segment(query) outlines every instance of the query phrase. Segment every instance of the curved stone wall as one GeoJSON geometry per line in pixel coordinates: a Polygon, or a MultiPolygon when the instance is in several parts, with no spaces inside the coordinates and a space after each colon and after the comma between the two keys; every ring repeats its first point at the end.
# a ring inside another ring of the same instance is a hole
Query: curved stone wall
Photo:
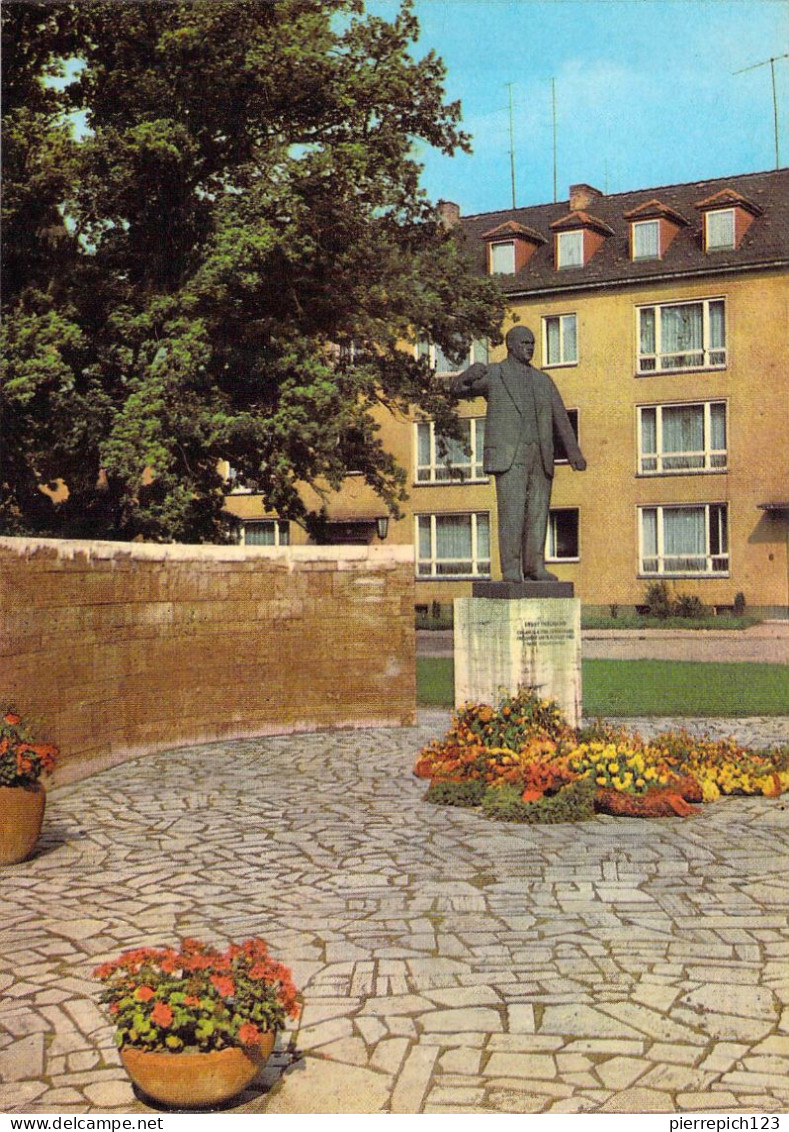
{"type": "Polygon", "coordinates": [[[43,734],[62,749],[56,781],[61,784],[146,752],[221,739],[327,728],[405,725],[415,721],[414,555],[411,547],[223,547],[29,539],[0,537],[0,697],[40,721],[43,734]]]}

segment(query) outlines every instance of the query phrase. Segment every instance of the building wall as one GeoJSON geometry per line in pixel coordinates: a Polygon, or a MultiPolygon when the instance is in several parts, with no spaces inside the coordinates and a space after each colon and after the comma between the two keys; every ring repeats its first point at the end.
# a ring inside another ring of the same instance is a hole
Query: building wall
{"type": "Polygon", "coordinates": [[[413,561],[410,547],[291,547],[283,549],[135,544],[0,538],[0,662],[3,668],[2,696],[40,722],[42,734],[62,748],[57,781],[70,781],[131,757],[188,743],[334,727],[398,726],[415,722],[415,658],[413,561]]]}
{"type": "MultiPolygon", "coordinates": [[[[696,594],[708,605],[731,605],[737,592],[743,592],[749,606],[775,611],[788,609],[787,518],[769,517],[758,504],[789,498],[789,445],[786,440],[789,423],[789,295],[785,274],[763,270],[702,279],[630,285],[512,302],[512,310],[521,323],[533,328],[537,341],[534,364],[552,374],[567,407],[579,409],[579,439],[589,466],[579,474],[566,465],[557,465],[551,507],[578,507],[580,556],[577,563],[553,563],[550,567],[561,579],[573,581],[584,604],[640,604],[651,578],[639,573],[638,505],[684,503],[727,503],[729,520],[729,571],[719,576],[669,578],[669,587],[678,593],[696,594]],[[643,303],[720,298],[726,299],[727,359],[726,369],[637,376],[637,307],[643,303]],[[650,476],[637,473],[637,406],[714,400],[727,403],[728,471],[650,476]],[[578,322],[578,365],[547,367],[543,358],[542,319],[547,315],[576,313],[578,322]]],[[[413,480],[413,425],[402,426],[391,418],[382,421],[384,442],[410,470],[410,498],[404,519],[390,528],[390,541],[406,543],[414,539],[414,513],[490,511],[493,577],[499,576],[494,484],[418,485],[413,480]]],[[[447,602],[470,591],[470,582],[435,579],[417,579],[416,603],[447,602]]],[[[484,416],[484,400],[462,403],[461,414],[484,416]]],[[[501,360],[506,351],[500,346],[490,360],[501,360]]]]}

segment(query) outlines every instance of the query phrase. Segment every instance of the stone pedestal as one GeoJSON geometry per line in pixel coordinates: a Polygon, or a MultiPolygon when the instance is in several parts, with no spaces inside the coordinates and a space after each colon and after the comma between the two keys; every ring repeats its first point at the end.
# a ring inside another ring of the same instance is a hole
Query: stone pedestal
{"type": "Polygon", "coordinates": [[[582,706],[580,601],[573,597],[474,597],[454,599],[454,620],[455,706],[468,702],[497,704],[502,692],[515,693],[519,685],[533,686],[543,698],[556,700],[571,726],[580,725],[582,706]]]}

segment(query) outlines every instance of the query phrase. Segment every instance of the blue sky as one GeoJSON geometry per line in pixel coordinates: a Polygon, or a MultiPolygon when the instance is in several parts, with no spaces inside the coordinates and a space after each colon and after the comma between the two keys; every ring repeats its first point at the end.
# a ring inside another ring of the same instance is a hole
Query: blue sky
{"type": "MultiPolygon", "coordinates": [[[[770,169],[775,166],[773,102],[770,65],[735,76],[732,72],[789,51],[789,0],[414,0],[422,34],[414,52],[418,57],[433,47],[447,65],[447,96],[462,101],[464,127],[473,135],[474,155],[447,158],[424,146],[417,154],[426,167],[422,182],[431,197],[456,201],[464,215],[511,207],[508,83],[512,83],[517,205],[550,202],[554,197],[552,79],[556,82],[557,122],[557,198],[567,200],[569,184],[584,181],[604,191],[617,192],[770,169]]],[[[789,58],[775,62],[781,165],[789,165],[789,58]]],[[[368,0],[368,10],[391,18],[399,7],[398,0],[368,0]]]]}

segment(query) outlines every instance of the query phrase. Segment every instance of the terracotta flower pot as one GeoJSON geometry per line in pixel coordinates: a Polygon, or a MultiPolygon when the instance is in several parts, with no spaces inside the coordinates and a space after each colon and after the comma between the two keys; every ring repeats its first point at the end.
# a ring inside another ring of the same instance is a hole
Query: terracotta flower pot
{"type": "Polygon", "coordinates": [[[42,825],[46,799],[46,791],[40,783],[30,789],[19,786],[0,786],[0,865],[14,864],[23,861],[34,850],[42,825]]]}
{"type": "Polygon", "coordinates": [[[239,1094],[254,1078],[265,1063],[273,1048],[276,1036],[273,1030],[263,1035],[259,1044],[255,1047],[233,1048],[207,1052],[175,1052],[151,1051],[129,1046],[120,1049],[121,1060],[133,1083],[148,1096],[169,1106],[179,1108],[203,1108],[220,1104],[239,1094]]]}

